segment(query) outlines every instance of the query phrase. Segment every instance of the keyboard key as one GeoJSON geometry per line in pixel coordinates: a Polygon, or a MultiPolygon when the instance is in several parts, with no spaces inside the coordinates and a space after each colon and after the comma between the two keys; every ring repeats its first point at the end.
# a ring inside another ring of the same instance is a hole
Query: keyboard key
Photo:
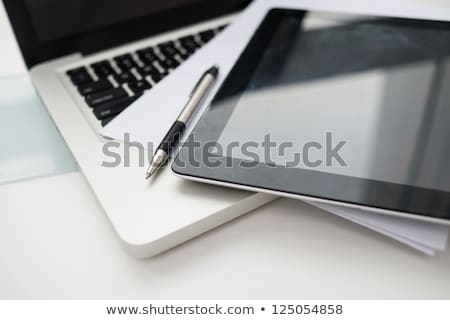
{"type": "Polygon", "coordinates": [[[160,63],[161,66],[166,69],[174,69],[179,66],[180,63],[174,59],[172,58],[167,57],[166,59],[161,62],[160,63]]]}
{"type": "Polygon", "coordinates": [[[89,83],[94,81],[93,79],[85,67],[80,67],[82,68],[79,68],[67,71],[67,74],[70,78],[72,82],[75,86],[77,86],[89,83]]]}
{"type": "Polygon", "coordinates": [[[87,69],[84,67],[80,67],[66,71],[66,74],[70,77],[75,74],[82,72],[87,72],[87,69]]]}
{"type": "Polygon", "coordinates": [[[158,72],[159,73],[153,73],[149,75],[154,82],[157,83],[161,81],[163,79],[165,75],[162,74],[158,72]]]}
{"type": "Polygon", "coordinates": [[[98,62],[91,65],[91,66],[96,74],[99,78],[105,78],[109,76],[109,75],[113,75],[116,73],[115,72],[111,65],[109,61],[103,60],[105,61],[98,62]]]}
{"type": "Polygon", "coordinates": [[[214,32],[215,31],[209,30],[201,32],[199,34],[200,39],[205,43],[209,42],[210,40],[214,38],[215,35],[214,32]]]}
{"type": "Polygon", "coordinates": [[[78,88],[79,91],[81,95],[85,96],[94,93],[101,91],[102,91],[113,88],[113,87],[110,81],[106,79],[101,79],[101,80],[83,85],[78,88]]]}
{"type": "Polygon", "coordinates": [[[137,54],[140,60],[145,64],[153,64],[153,63],[161,60],[152,48],[148,48],[141,50],[137,51],[137,54]]]}
{"type": "Polygon", "coordinates": [[[114,60],[119,68],[124,71],[127,71],[135,67],[136,65],[136,63],[130,54],[123,54],[125,55],[118,56],[114,58],[114,60]]]}
{"type": "Polygon", "coordinates": [[[136,94],[142,93],[142,92],[151,88],[151,85],[145,80],[140,80],[142,81],[138,81],[131,83],[128,85],[131,90],[136,94]]]}
{"type": "Polygon", "coordinates": [[[183,51],[182,53],[182,51],[178,51],[178,55],[180,59],[181,57],[181,60],[185,61],[186,60],[192,55],[192,52],[183,51]]]}
{"type": "Polygon", "coordinates": [[[177,55],[177,51],[173,42],[165,42],[165,43],[158,45],[158,47],[161,53],[166,57],[173,57],[176,53],[177,55]]]}
{"type": "Polygon", "coordinates": [[[112,121],[117,115],[114,115],[114,116],[103,119],[101,122],[102,127],[104,127],[112,121]]]}
{"type": "Polygon", "coordinates": [[[148,66],[145,67],[138,70],[138,71],[141,75],[144,78],[148,76],[153,79],[154,83],[158,82],[164,77],[168,74],[168,72],[164,70],[162,72],[154,66],[152,66],[149,68],[147,68],[148,66]]]}
{"type": "Polygon", "coordinates": [[[151,75],[153,73],[157,73],[158,71],[154,65],[148,64],[150,65],[145,65],[144,67],[137,69],[138,72],[143,78],[147,76],[147,75],[151,75]]]}
{"type": "Polygon", "coordinates": [[[86,96],[86,101],[89,106],[94,107],[116,100],[123,97],[127,97],[129,95],[128,94],[123,88],[119,87],[120,88],[116,88],[86,96]]]}
{"type": "Polygon", "coordinates": [[[200,45],[196,42],[194,37],[192,36],[187,36],[179,39],[179,41],[183,48],[187,50],[189,52],[193,52],[200,48],[200,45]]]}
{"type": "Polygon", "coordinates": [[[114,76],[114,77],[117,82],[121,84],[126,83],[134,82],[137,81],[136,77],[130,72],[123,72],[121,73],[114,76]]]}
{"type": "Polygon", "coordinates": [[[104,104],[94,109],[94,114],[98,120],[103,120],[109,118],[118,114],[128,107],[129,105],[138,99],[141,95],[134,95],[136,96],[128,97],[124,97],[104,104]]]}

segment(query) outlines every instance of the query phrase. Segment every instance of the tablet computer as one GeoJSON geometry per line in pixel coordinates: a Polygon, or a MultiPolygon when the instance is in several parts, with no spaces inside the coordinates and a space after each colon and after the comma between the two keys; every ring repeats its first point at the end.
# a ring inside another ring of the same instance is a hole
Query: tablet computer
{"type": "Polygon", "coordinates": [[[351,206],[384,213],[450,224],[450,26],[448,22],[348,15],[322,12],[275,9],[268,13],[230,73],[209,107],[180,151],[172,166],[175,173],[189,179],[256,191],[268,192],[285,196],[351,206]]]}

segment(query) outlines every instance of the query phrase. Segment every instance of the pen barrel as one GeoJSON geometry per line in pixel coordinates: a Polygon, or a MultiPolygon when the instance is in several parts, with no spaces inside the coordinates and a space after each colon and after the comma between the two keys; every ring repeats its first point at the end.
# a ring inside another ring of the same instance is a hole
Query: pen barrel
{"type": "Polygon", "coordinates": [[[174,148],[178,143],[185,128],[185,124],[184,123],[180,121],[176,121],[169,130],[161,143],[158,148],[159,149],[163,150],[169,155],[172,148],[174,148]]]}
{"type": "Polygon", "coordinates": [[[204,98],[214,82],[215,78],[213,74],[206,73],[199,81],[190,95],[189,101],[187,103],[180,114],[177,120],[181,121],[185,123],[188,123],[191,117],[204,98]]]}

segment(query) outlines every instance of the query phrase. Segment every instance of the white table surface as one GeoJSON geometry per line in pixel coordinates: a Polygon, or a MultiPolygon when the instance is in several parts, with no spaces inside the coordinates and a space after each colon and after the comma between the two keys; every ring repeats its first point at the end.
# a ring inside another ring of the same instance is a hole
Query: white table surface
{"type": "MultiPolygon", "coordinates": [[[[450,298],[450,250],[431,259],[391,240],[298,201],[282,199],[152,259],[140,260],[131,257],[123,250],[101,208],[90,190],[81,173],[71,173],[52,177],[30,180],[0,186],[0,298],[223,298],[405,298],[450,298]]],[[[0,75],[23,73],[23,67],[0,4],[0,44],[7,57],[0,59],[0,75]]],[[[435,0],[432,2],[445,4],[445,1],[435,0]]]]}

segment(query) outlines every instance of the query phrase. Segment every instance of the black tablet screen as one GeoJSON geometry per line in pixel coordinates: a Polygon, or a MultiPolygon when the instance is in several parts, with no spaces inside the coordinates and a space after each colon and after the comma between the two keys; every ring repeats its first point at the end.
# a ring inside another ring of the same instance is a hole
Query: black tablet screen
{"type": "MultiPolygon", "coordinates": [[[[251,141],[258,143],[260,147],[253,148],[261,162],[271,162],[284,166],[293,166],[337,174],[450,191],[450,31],[431,28],[418,28],[414,25],[402,24],[387,20],[340,21],[324,15],[310,15],[301,20],[295,17],[283,19],[280,24],[218,140],[221,145],[226,146],[234,142],[241,144],[251,141]],[[262,143],[268,136],[273,146],[268,154],[262,143]],[[278,147],[285,142],[284,152],[278,147]]],[[[244,155],[244,148],[233,148],[233,156],[246,160],[252,158],[244,155]]]]}

